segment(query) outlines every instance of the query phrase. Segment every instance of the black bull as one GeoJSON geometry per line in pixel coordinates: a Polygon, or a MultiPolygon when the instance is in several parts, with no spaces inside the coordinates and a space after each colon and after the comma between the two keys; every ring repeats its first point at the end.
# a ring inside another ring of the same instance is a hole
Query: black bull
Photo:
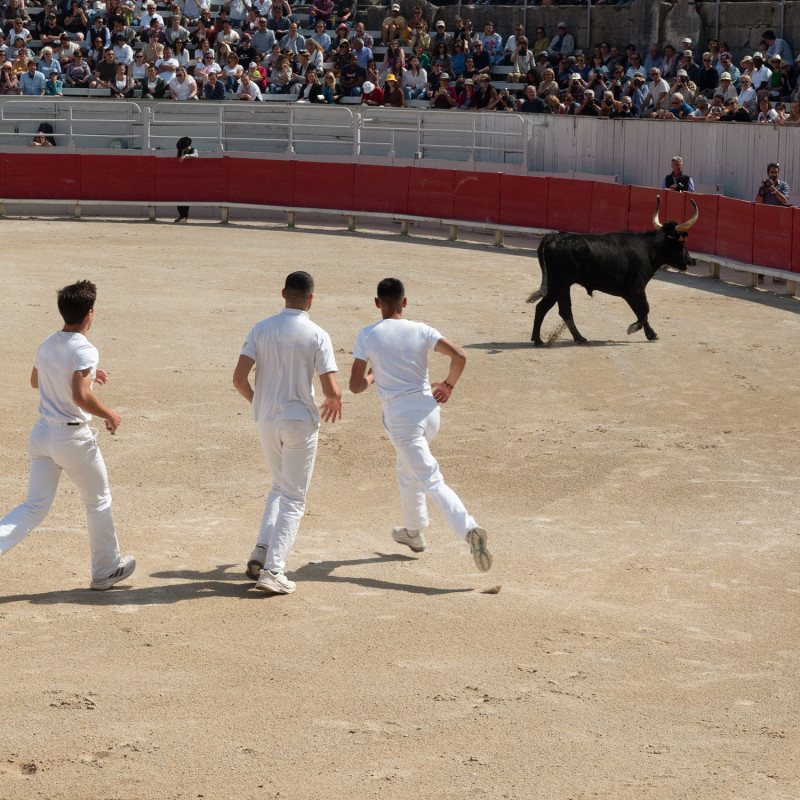
{"type": "Polygon", "coordinates": [[[658,221],[659,196],[654,217],[655,230],[642,233],[615,233],[587,235],[560,232],[546,235],[538,247],[538,257],[542,273],[542,283],[539,289],[528,298],[528,302],[538,302],[531,339],[537,345],[542,345],[541,328],[545,315],[557,302],[560,315],[576,342],[583,343],[587,341],[579,332],[573,320],[570,293],[571,286],[576,283],[584,287],[590,296],[596,290],[621,297],[628,303],[636,316],[636,322],[629,326],[628,335],[643,328],[648,339],[653,341],[658,336],[648,323],[649,306],[645,292],[646,284],[663,264],[683,271],[695,262],[685,247],[688,230],[698,219],[697,205],[691,200],[696,212],[690,221],[682,223],[668,222],[662,225],[658,221]]]}

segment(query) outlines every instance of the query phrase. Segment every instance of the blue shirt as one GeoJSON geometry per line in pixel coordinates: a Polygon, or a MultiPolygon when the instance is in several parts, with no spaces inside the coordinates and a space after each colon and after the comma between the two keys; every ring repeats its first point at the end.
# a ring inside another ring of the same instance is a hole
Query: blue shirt
{"type": "Polygon", "coordinates": [[[51,71],[57,72],[60,78],[62,73],[60,64],[58,60],[52,57],[49,67],[42,58],[37,66],[37,71],[42,73],[48,80],[51,71]]]}
{"type": "Polygon", "coordinates": [[[43,74],[37,70],[32,77],[28,71],[21,74],[19,80],[19,85],[23,95],[42,95],[46,87],[46,80],[43,74]]]}

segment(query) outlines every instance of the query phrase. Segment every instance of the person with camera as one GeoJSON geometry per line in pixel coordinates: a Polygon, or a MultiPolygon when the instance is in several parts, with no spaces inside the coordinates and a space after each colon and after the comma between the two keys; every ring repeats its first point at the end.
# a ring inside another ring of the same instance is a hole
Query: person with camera
{"type": "Polygon", "coordinates": [[[600,115],[600,106],[596,103],[594,90],[589,89],[585,89],[580,103],[573,112],[575,116],[589,116],[596,117],[600,115]]]}
{"type": "Polygon", "coordinates": [[[675,77],[670,84],[670,91],[672,98],[677,93],[681,94],[685,102],[694,107],[697,94],[698,88],[695,82],[689,76],[687,70],[680,68],[675,77]]]}
{"type": "Polygon", "coordinates": [[[616,101],[612,91],[607,89],[603,94],[603,95],[600,105],[599,117],[610,118],[612,113],[616,107],[616,101]]]}
{"type": "Polygon", "coordinates": [[[683,160],[681,156],[676,155],[671,158],[671,172],[666,176],[662,182],[661,188],[669,191],[682,192],[694,192],[695,190],[693,179],[683,172],[683,160]]]}
{"type": "Polygon", "coordinates": [[[637,116],[641,117],[644,103],[648,93],[643,74],[638,71],[629,82],[624,95],[631,98],[632,104],[638,112],[637,116]]]}
{"type": "Polygon", "coordinates": [[[609,115],[609,119],[636,119],[640,118],[640,113],[638,108],[633,103],[631,97],[624,94],[619,102],[619,106],[613,109],[609,115]]]}
{"type": "Polygon", "coordinates": [[[779,179],[780,167],[779,163],[771,162],[767,168],[767,177],[761,181],[760,188],[755,199],[755,203],[779,206],[789,206],[789,187],[787,183],[779,179]]]}

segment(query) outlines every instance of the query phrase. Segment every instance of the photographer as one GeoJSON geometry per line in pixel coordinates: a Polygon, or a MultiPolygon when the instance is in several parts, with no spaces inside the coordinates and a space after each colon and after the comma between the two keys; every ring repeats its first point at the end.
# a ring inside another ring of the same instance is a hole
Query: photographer
{"type": "Polygon", "coordinates": [[[680,93],[684,101],[691,106],[695,105],[697,93],[697,86],[688,76],[687,70],[679,69],[675,77],[670,85],[670,92],[673,97],[676,93],[680,93]]]}
{"type": "Polygon", "coordinates": [[[574,110],[574,115],[579,116],[591,116],[596,117],[600,115],[601,108],[596,104],[594,91],[590,89],[586,89],[584,92],[582,101],[578,107],[574,110]]]}
{"type": "Polygon", "coordinates": [[[639,110],[633,103],[629,96],[623,96],[619,103],[619,107],[614,109],[609,116],[612,119],[627,119],[640,118],[639,110]]]}
{"type": "Polygon", "coordinates": [[[610,117],[616,106],[616,102],[613,94],[609,89],[603,93],[603,97],[600,106],[599,116],[607,118],[610,117]]]}
{"type": "Polygon", "coordinates": [[[509,90],[506,88],[502,88],[499,92],[495,103],[490,102],[487,106],[487,110],[504,111],[516,111],[516,102],[511,96],[509,90]]]}
{"type": "Polygon", "coordinates": [[[661,188],[669,191],[682,192],[694,192],[695,190],[693,179],[683,172],[683,160],[681,156],[677,155],[671,159],[671,167],[672,171],[663,179],[661,188]]]}
{"type": "Polygon", "coordinates": [[[633,105],[639,111],[638,116],[641,116],[643,105],[648,92],[645,84],[644,77],[642,73],[637,72],[630,81],[624,95],[630,97],[633,105]]]}
{"type": "Polygon", "coordinates": [[[785,181],[779,180],[780,165],[774,162],[770,162],[767,168],[767,178],[762,180],[760,187],[755,200],[755,203],[779,206],[789,206],[789,186],[785,181]]]}

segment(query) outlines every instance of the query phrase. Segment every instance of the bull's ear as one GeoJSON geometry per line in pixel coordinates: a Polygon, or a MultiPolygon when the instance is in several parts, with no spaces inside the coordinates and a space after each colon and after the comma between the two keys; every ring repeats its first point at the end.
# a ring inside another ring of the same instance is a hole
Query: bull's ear
{"type": "Polygon", "coordinates": [[[661,230],[662,226],[659,220],[660,195],[657,195],[656,209],[654,214],[653,223],[655,230],[661,230]]]}
{"type": "Polygon", "coordinates": [[[699,211],[697,206],[694,200],[690,197],[690,202],[691,202],[695,210],[694,216],[689,220],[676,226],[676,232],[685,233],[694,225],[697,220],[699,216],[699,211]]]}

